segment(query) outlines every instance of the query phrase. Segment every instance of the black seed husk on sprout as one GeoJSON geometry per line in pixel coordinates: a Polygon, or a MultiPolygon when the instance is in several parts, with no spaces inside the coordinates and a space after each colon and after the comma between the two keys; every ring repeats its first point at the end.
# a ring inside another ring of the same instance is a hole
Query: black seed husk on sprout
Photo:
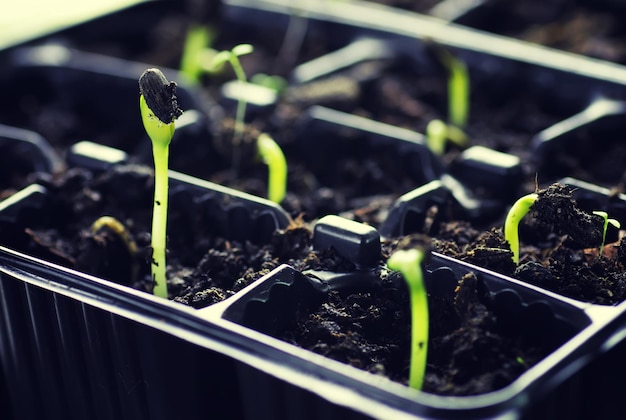
{"type": "Polygon", "coordinates": [[[140,94],[144,96],[146,103],[158,119],[164,123],[169,124],[181,115],[183,111],[179,108],[175,92],[177,85],[174,81],[168,82],[164,74],[159,69],[151,68],[144,71],[139,79],[140,94]]]}

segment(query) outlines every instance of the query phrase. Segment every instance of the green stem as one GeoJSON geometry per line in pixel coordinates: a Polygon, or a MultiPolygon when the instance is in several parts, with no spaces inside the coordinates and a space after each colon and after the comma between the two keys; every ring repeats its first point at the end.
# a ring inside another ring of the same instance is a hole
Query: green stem
{"type": "Polygon", "coordinates": [[[211,36],[208,28],[204,26],[195,24],[188,29],[183,49],[181,60],[181,73],[189,83],[195,84],[199,84],[201,80],[201,75],[203,71],[201,60],[201,54],[209,45],[211,36]]]}
{"type": "Polygon", "coordinates": [[[411,356],[409,376],[409,386],[420,391],[422,388],[425,374],[428,348],[429,318],[427,292],[425,288],[421,266],[424,256],[423,250],[412,249],[410,250],[400,250],[395,252],[389,259],[387,264],[390,269],[396,270],[401,272],[409,288],[411,313],[411,356]]]}
{"type": "Polygon", "coordinates": [[[469,77],[466,64],[453,56],[450,61],[449,69],[450,73],[448,82],[449,98],[449,114],[450,122],[458,127],[462,128],[466,126],[469,113],[469,94],[470,90],[469,83],[469,77]]]}
{"type": "Polygon", "coordinates": [[[610,219],[607,212],[601,211],[593,211],[593,214],[600,216],[603,220],[603,228],[602,239],[601,244],[599,248],[599,255],[602,256],[605,243],[606,239],[606,235],[609,223],[613,224],[617,229],[621,228],[620,222],[615,219],[610,219]]]}
{"type": "MultiPolygon", "coordinates": [[[[247,80],[246,75],[239,59],[239,56],[249,54],[254,51],[252,45],[248,44],[239,44],[232,48],[232,50],[225,50],[218,53],[214,56],[211,65],[215,69],[220,68],[225,62],[229,62],[235,74],[237,79],[240,84],[245,84],[247,80]]],[[[237,107],[235,119],[233,142],[233,170],[236,176],[239,172],[241,156],[241,152],[239,146],[242,141],[245,125],[245,115],[247,102],[243,99],[239,98],[237,103],[237,107]]]]}
{"type": "MultiPolygon", "coordinates": [[[[233,165],[234,173],[238,176],[241,163],[241,152],[240,147],[243,137],[245,122],[245,115],[247,102],[240,97],[237,102],[234,131],[233,144],[233,165]]],[[[230,63],[235,73],[238,83],[242,84],[246,83],[246,75],[237,56],[232,52],[230,58],[230,63]]]]}
{"type": "Polygon", "coordinates": [[[153,250],[151,270],[154,283],[154,289],[153,293],[157,296],[167,298],[168,294],[166,278],[166,241],[168,198],[168,167],[169,145],[153,144],[153,153],[155,169],[154,187],[154,200],[152,224],[152,246],[153,250]]]}
{"type": "Polygon", "coordinates": [[[168,82],[162,72],[157,69],[148,69],[141,76],[139,80],[140,90],[139,106],[143,125],[152,143],[154,162],[154,197],[151,241],[153,251],[151,269],[154,285],[153,293],[158,296],[168,298],[166,276],[166,241],[168,202],[168,166],[169,146],[175,130],[174,120],[183,113],[178,106],[174,93],[176,86],[175,82],[168,82]],[[149,108],[148,103],[152,104],[155,109],[149,108]]]}
{"type": "Polygon", "coordinates": [[[278,144],[267,133],[261,133],[257,140],[257,145],[259,153],[264,162],[268,167],[268,198],[275,203],[281,203],[286,194],[287,174],[287,163],[283,152],[278,144]]]}
{"type": "Polygon", "coordinates": [[[435,155],[440,156],[444,155],[447,136],[447,125],[442,121],[438,119],[435,119],[430,121],[426,128],[426,142],[428,147],[435,155]]]}
{"type": "Polygon", "coordinates": [[[515,202],[509,211],[506,217],[504,227],[504,239],[508,242],[513,255],[513,260],[516,265],[519,264],[519,224],[524,216],[527,214],[532,206],[537,201],[538,196],[535,192],[522,197],[515,202]]]}
{"type": "MultiPolygon", "coordinates": [[[[235,146],[238,146],[240,142],[243,135],[244,125],[244,121],[246,109],[247,102],[243,99],[239,99],[237,105],[236,113],[235,132],[235,137],[234,142],[235,146]]],[[[230,61],[232,67],[239,82],[242,84],[246,83],[246,76],[243,68],[237,56],[232,53],[230,61]]]]}

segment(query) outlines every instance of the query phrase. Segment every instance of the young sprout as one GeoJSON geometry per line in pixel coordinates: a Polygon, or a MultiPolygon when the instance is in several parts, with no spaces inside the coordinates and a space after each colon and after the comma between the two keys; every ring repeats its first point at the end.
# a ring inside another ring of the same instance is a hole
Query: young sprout
{"type": "Polygon", "coordinates": [[[409,288],[411,312],[411,352],[409,378],[409,386],[414,389],[421,390],[423,383],[425,373],[428,347],[428,335],[429,319],[427,295],[423,279],[421,264],[424,258],[424,251],[419,249],[412,249],[408,250],[398,250],[391,255],[386,264],[390,269],[398,271],[402,274],[409,288]]]}
{"type": "Polygon", "coordinates": [[[426,140],[428,148],[437,156],[442,156],[445,151],[446,141],[450,141],[458,146],[463,148],[467,146],[467,136],[459,127],[448,124],[438,119],[435,119],[430,121],[426,128],[426,140]]]}
{"type": "MultiPolygon", "coordinates": [[[[210,68],[216,70],[222,67],[227,61],[231,65],[239,83],[247,83],[246,75],[239,59],[239,57],[253,52],[253,46],[249,44],[238,44],[230,50],[219,51],[213,58],[211,62],[210,68]]],[[[245,113],[247,104],[243,99],[239,99],[237,105],[235,121],[235,130],[234,141],[235,151],[237,151],[237,147],[241,141],[243,134],[245,113]]]]}
{"type": "Polygon", "coordinates": [[[175,130],[174,120],[182,114],[182,110],[178,106],[175,94],[176,82],[168,82],[164,75],[160,70],[152,68],[145,71],[139,78],[140,98],[140,108],[143,125],[152,142],[154,162],[154,197],[151,242],[152,240],[152,259],[151,268],[153,280],[155,284],[153,293],[158,296],[168,298],[165,261],[168,194],[168,167],[169,145],[175,130]]]}
{"type": "Polygon", "coordinates": [[[466,64],[444,48],[439,49],[440,59],[448,71],[448,114],[449,122],[457,127],[464,128],[467,123],[469,115],[470,83],[469,75],[466,64]]]}
{"type": "Polygon", "coordinates": [[[504,225],[504,239],[508,242],[513,254],[513,260],[516,265],[519,264],[519,224],[524,216],[529,212],[531,207],[537,201],[538,196],[535,192],[522,197],[515,202],[507,214],[504,225]]]}
{"type": "Polygon", "coordinates": [[[204,67],[203,63],[207,61],[208,56],[210,61],[217,52],[209,47],[211,45],[214,35],[210,28],[204,25],[192,25],[187,32],[182,54],[180,67],[181,73],[189,83],[195,84],[199,84],[201,79],[202,74],[206,71],[204,67]]]}
{"type": "MultiPolygon", "coordinates": [[[[138,251],[137,245],[129,231],[126,228],[119,220],[111,216],[101,216],[92,223],[91,228],[92,234],[96,235],[105,230],[107,230],[111,232],[120,239],[125,246],[129,256],[134,260],[135,255],[137,255],[138,251]]],[[[131,270],[131,280],[136,279],[139,267],[135,264],[133,264],[131,270]]]]}
{"type": "Polygon", "coordinates": [[[130,255],[136,255],[138,251],[136,243],[124,225],[117,219],[111,216],[101,216],[92,223],[91,227],[91,231],[94,235],[105,228],[115,233],[115,235],[119,237],[125,245],[130,255]]]}
{"type": "Polygon", "coordinates": [[[262,86],[268,88],[272,90],[278,94],[280,94],[284,91],[288,84],[286,80],[282,77],[277,75],[270,75],[262,73],[257,73],[250,78],[250,82],[256,85],[262,86]]]}
{"type": "Polygon", "coordinates": [[[615,219],[609,218],[607,213],[603,211],[593,211],[593,214],[600,216],[603,220],[603,229],[602,240],[601,244],[599,248],[599,255],[602,256],[606,237],[607,230],[609,223],[618,229],[622,228],[620,222],[615,219]]]}
{"type": "Polygon", "coordinates": [[[287,173],[287,163],[284,154],[279,146],[272,137],[265,133],[261,133],[258,137],[257,142],[257,146],[259,154],[264,162],[268,167],[268,198],[275,203],[280,203],[284,198],[286,193],[287,173]]]}

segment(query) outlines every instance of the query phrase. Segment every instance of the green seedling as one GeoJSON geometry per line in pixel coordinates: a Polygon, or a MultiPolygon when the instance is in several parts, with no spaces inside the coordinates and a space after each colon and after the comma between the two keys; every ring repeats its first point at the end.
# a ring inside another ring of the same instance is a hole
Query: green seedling
{"type": "Polygon", "coordinates": [[[421,265],[424,258],[424,251],[419,249],[411,249],[409,250],[398,250],[391,255],[387,262],[387,266],[391,269],[400,272],[403,276],[408,286],[410,296],[411,316],[411,354],[409,378],[409,386],[420,391],[423,385],[426,365],[428,346],[429,322],[428,304],[427,295],[424,283],[421,265]]]}
{"type": "Polygon", "coordinates": [[[180,67],[181,73],[187,82],[198,85],[200,83],[202,75],[206,72],[205,63],[210,62],[217,53],[214,49],[210,48],[215,36],[212,30],[207,25],[192,25],[187,32],[182,54],[180,67]]]}
{"type": "Polygon", "coordinates": [[[261,133],[258,137],[257,142],[258,151],[263,161],[268,167],[268,198],[275,203],[281,203],[286,194],[287,172],[287,163],[283,152],[280,147],[271,136],[265,133],[261,133]]]}
{"type": "Polygon", "coordinates": [[[168,297],[166,278],[166,265],[165,261],[168,196],[168,170],[169,146],[175,130],[174,120],[182,114],[182,110],[178,106],[175,94],[176,82],[168,82],[162,72],[157,69],[148,69],[139,77],[140,99],[140,108],[143,125],[152,142],[154,163],[154,197],[151,241],[153,254],[151,268],[154,285],[154,294],[164,298],[168,297]]]}
{"type": "Polygon", "coordinates": [[[138,251],[137,246],[131,235],[123,224],[117,219],[111,216],[102,216],[92,223],[91,230],[92,234],[96,234],[105,228],[111,231],[123,241],[130,255],[136,255],[138,251]]]}
{"type": "Polygon", "coordinates": [[[469,116],[470,80],[466,64],[461,60],[456,57],[446,49],[441,48],[437,50],[441,61],[448,71],[448,116],[449,122],[457,127],[462,128],[466,126],[469,116]]]}
{"type": "Polygon", "coordinates": [[[523,218],[530,210],[532,206],[536,201],[538,196],[535,192],[522,197],[515,202],[507,214],[504,225],[504,239],[508,242],[513,255],[513,260],[516,265],[519,264],[519,224],[523,218]]]}
{"type": "MultiPolygon", "coordinates": [[[[107,230],[117,236],[125,246],[129,256],[130,256],[133,261],[138,252],[138,248],[132,236],[125,226],[117,219],[111,216],[101,216],[91,224],[91,232],[93,235],[97,235],[104,230],[107,230]]],[[[135,264],[133,264],[131,269],[132,271],[131,275],[133,280],[137,278],[138,271],[139,267],[135,264]]]]}
{"type": "Polygon", "coordinates": [[[468,141],[466,134],[458,127],[444,122],[438,119],[435,119],[430,121],[426,128],[426,142],[429,149],[438,156],[442,156],[444,154],[447,140],[462,148],[466,148],[468,141]]]}
{"type": "MultiPolygon", "coordinates": [[[[230,50],[219,51],[213,58],[209,68],[213,70],[218,70],[226,63],[230,64],[236,76],[239,83],[247,83],[247,78],[245,72],[238,57],[253,53],[253,46],[249,44],[238,44],[230,50]]],[[[239,99],[237,104],[235,122],[235,133],[233,142],[236,152],[243,136],[245,112],[247,104],[243,99],[239,99]]]]}
{"type": "Polygon", "coordinates": [[[256,85],[262,86],[271,89],[278,94],[280,94],[284,91],[287,86],[287,81],[283,77],[275,75],[269,75],[262,73],[257,73],[250,78],[250,82],[256,85]]]}
{"type": "Polygon", "coordinates": [[[609,223],[618,229],[622,228],[620,222],[615,219],[609,218],[607,213],[603,211],[593,211],[593,214],[600,216],[603,220],[603,229],[602,240],[601,244],[599,248],[599,255],[602,256],[605,243],[606,235],[609,223]]]}

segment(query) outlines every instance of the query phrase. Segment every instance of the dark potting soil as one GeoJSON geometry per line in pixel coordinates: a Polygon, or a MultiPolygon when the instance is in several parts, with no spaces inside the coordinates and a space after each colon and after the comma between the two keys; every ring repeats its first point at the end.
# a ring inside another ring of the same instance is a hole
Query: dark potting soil
{"type": "MultiPolygon", "coordinates": [[[[27,221],[27,214],[16,223],[0,224],[0,234],[12,240],[11,246],[41,258],[150,292],[151,288],[149,234],[152,177],[149,168],[129,164],[96,176],[82,170],[73,170],[46,185],[53,197],[51,208],[34,220],[27,221]],[[111,215],[123,223],[137,248],[136,252],[113,230],[103,228],[93,233],[91,226],[101,215],[111,215]]],[[[311,251],[311,231],[302,221],[296,221],[287,229],[275,232],[269,244],[230,241],[210,234],[211,221],[182,194],[172,195],[168,231],[168,282],[172,300],[197,308],[205,307],[227,298],[284,262],[299,270],[326,270],[346,273],[355,269],[354,265],[330,250],[322,252],[311,251]]],[[[478,292],[475,277],[469,275],[463,280],[454,297],[432,301],[430,356],[424,389],[429,392],[451,395],[469,395],[487,392],[505,386],[553,349],[540,348],[532,337],[503,327],[489,307],[489,297],[478,292]]],[[[375,290],[343,296],[333,291],[322,306],[309,313],[300,313],[296,320],[302,323],[294,332],[282,332],[285,340],[376,374],[382,374],[404,384],[408,378],[409,311],[406,287],[398,274],[380,270],[380,283],[375,290]]]]}
{"type": "MultiPolygon", "coordinates": [[[[497,390],[507,385],[551,351],[542,341],[510,325],[506,327],[489,307],[489,297],[478,292],[476,276],[471,272],[460,281],[454,295],[446,298],[429,296],[430,329],[427,367],[423,388],[425,392],[447,395],[475,395],[497,390]]],[[[400,274],[381,270],[381,282],[372,291],[344,294],[333,290],[319,307],[307,308],[301,307],[291,325],[277,333],[277,337],[288,342],[333,359],[404,384],[408,383],[410,348],[410,313],[407,290],[400,274]]]]}
{"type": "Polygon", "coordinates": [[[520,265],[515,267],[508,243],[504,239],[501,227],[485,231],[479,231],[464,223],[444,223],[433,241],[433,248],[442,253],[504,274],[578,300],[607,305],[618,303],[626,299],[625,245],[623,240],[605,244],[602,255],[599,255],[603,223],[601,217],[581,211],[571,197],[571,189],[563,185],[554,184],[538,192],[539,198],[520,225],[520,265]]]}
{"type": "MultiPolygon", "coordinates": [[[[46,184],[56,195],[52,210],[27,228],[18,224],[0,226],[2,237],[11,238],[12,246],[39,257],[149,292],[152,287],[150,274],[149,223],[151,219],[152,183],[150,171],[142,167],[120,167],[111,173],[95,176],[81,170],[73,170],[46,184]],[[91,224],[103,215],[113,215],[125,225],[137,247],[137,253],[112,230],[91,231],[91,224]]],[[[276,232],[268,245],[234,241],[210,235],[211,222],[182,194],[170,201],[168,273],[173,300],[198,308],[221,301],[285,262],[298,270],[315,269],[350,270],[349,264],[332,252],[316,253],[310,251],[311,234],[305,222],[297,221],[287,230],[276,232]]],[[[469,395],[483,393],[504,387],[553,349],[539,347],[533,337],[503,328],[496,315],[489,311],[489,299],[478,291],[475,278],[467,276],[459,287],[455,298],[432,302],[432,323],[429,362],[424,389],[429,392],[451,395],[469,395]]],[[[397,275],[381,275],[381,293],[366,293],[343,296],[333,292],[319,312],[302,313],[304,337],[285,332],[284,339],[373,373],[387,375],[393,380],[405,383],[408,376],[408,300],[397,275]],[[371,325],[376,333],[366,337],[365,327],[371,325]],[[312,343],[313,331],[320,340],[312,343]]],[[[290,174],[291,192],[299,184],[315,190],[299,200],[288,197],[284,204],[294,216],[303,212],[308,220],[327,214],[356,209],[352,214],[358,219],[375,215],[373,225],[394,197],[421,184],[419,179],[388,179],[388,174],[401,167],[392,157],[392,167],[382,167],[378,155],[373,160],[355,159],[347,162],[326,162],[318,172],[311,171],[300,177],[290,174]],[[376,180],[382,180],[381,190],[341,193],[336,185],[326,185],[318,178],[330,172],[328,168],[353,170],[343,181],[354,188],[354,180],[365,180],[367,188],[376,180]],[[321,211],[303,204],[307,199],[323,205],[321,211]]],[[[436,76],[436,83],[396,67],[382,76],[369,79],[358,88],[358,94],[329,101],[337,108],[388,123],[421,131],[433,117],[445,118],[445,74],[436,76]]],[[[522,87],[494,97],[486,94],[473,95],[472,124],[467,129],[470,137],[478,143],[526,157],[528,141],[532,135],[566,115],[536,114],[527,111],[541,108],[535,97],[523,102],[512,93],[525,95],[522,87]],[[504,109],[503,103],[515,105],[496,116],[494,110],[504,109]]],[[[87,137],[74,126],[80,118],[67,114],[60,115],[54,103],[42,107],[30,104],[24,126],[35,122],[36,128],[49,138],[73,141],[87,137]]],[[[275,133],[287,152],[295,141],[292,124],[301,110],[318,102],[304,101],[294,104],[285,100],[278,105],[279,117],[252,121],[255,130],[275,133]]],[[[506,259],[506,246],[490,243],[473,254],[495,250],[501,265],[506,259]]],[[[263,174],[253,176],[254,186],[239,188],[264,195],[263,174]]],[[[601,300],[621,296],[625,293],[612,285],[605,289],[601,300]]],[[[584,261],[588,255],[578,249],[564,254],[572,261],[584,261]]],[[[291,171],[307,163],[290,157],[291,171]]],[[[594,273],[601,269],[590,265],[589,271],[594,273]]],[[[121,141],[113,132],[107,136],[121,141]]],[[[261,173],[263,166],[258,164],[254,167],[261,173]]],[[[457,150],[444,159],[451,160],[457,150]]]]}
{"type": "MultiPolygon", "coordinates": [[[[50,192],[50,207],[37,212],[35,218],[27,209],[19,220],[1,224],[0,230],[7,246],[26,252],[37,257],[142,290],[151,292],[152,286],[150,271],[150,230],[153,187],[152,170],[147,167],[131,165],[114,167],[111,171],[95,176],[88,171],[72,169],[58,179],[42,182],[50,192]],[[131,240],[124,241],[115,229],[103,228],[94,232],[91,225],[102,216],[112,216],[124,225],[131,240]]],[[[294,258],[304,259],[308,253],[308,243],[292,243],[292,236],[307,238],[311,235],[305,226],[296,222],[292,228],[275,234],[270,244],[232,241],[212,234],[216,224],[202,207],[202,199],[194,201],[189,192],[179,191],[171,196],[168,223],[168,276],[171,296],[180,296],[176,299],[197,307],[201,307],[221,300],[283,263],[289,263],[294,258]],[[187,289],[193,285],[196,289],[209,290],[192,298],[187,289]]]]}
{"type": "MultiPolygon", "coordinates": [[[[152,292],[150,233],[152,214],[153,177],[151,168],[138,165],[119,165],[106,172],[95,175],[87,170],[72,169],[53,179],[38,179],[48,190],[49,199],[43,211],[26,206],[18,219],[0,223],[0,233],[5,239],[2,244],[42,259],[148,292],[152,292]],[[93,224],[103,216],[113,217],[125,227],[126,233],[120,236],[120,228],[108,225],[94,231],[93,224]]],[[[286,230],[276,230],[266,244],[231,240],[215,233],[216,223],[206,208],[202,197],[193,197],[191,192],[173,186],[169,204],[167,256],[167,274],[170,298],[196,308],[201,308],[225,299],[282,264],[288,264],[298,270],[319,269],[348,271],[355,267],[331,251],[311,252],[311,230],[303,220],[296,218],[286,230]]],[[[228,206],[227,197],[219,205],[228,206]]]]}

